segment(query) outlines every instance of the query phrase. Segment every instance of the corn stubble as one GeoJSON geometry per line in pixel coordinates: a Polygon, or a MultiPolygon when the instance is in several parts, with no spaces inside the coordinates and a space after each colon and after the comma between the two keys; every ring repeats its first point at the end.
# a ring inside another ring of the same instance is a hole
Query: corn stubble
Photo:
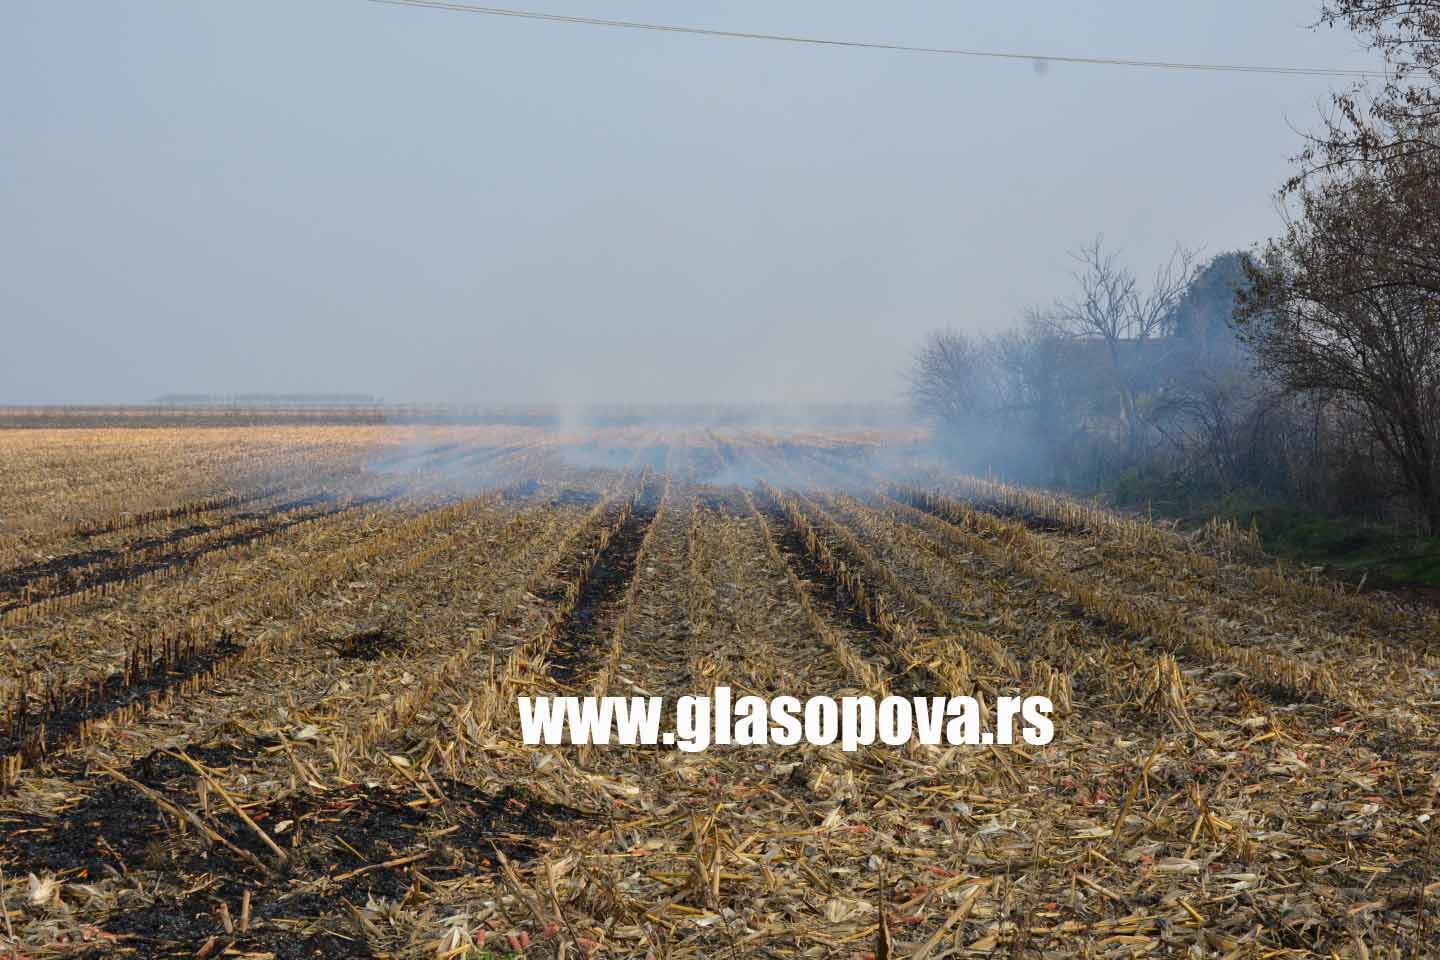
{"type": "Polygon", "coordinates": [[[1249,531],[1216,524],[1191,535],[1061,497],[917,465],[878,478],[868,471],[885,436],[623,429],[577,438],[517,427],[310,427],[15,431],[0,436],[0,476],[19,509],[0,526],[0,822],[0,941],[5,956],[785,957],[1430,957],[1439,951],[1432,829],[1437,785],[1435,612],[1316,580],[1266,559],[1249,531]],[[1056,739],[1047,747],[715,747],[695,755],[660,747],[522,746],[514,697],[557,693],[676,697],[725,683],[741,695],[1048,695],[1055,705],[1056,739]]]}

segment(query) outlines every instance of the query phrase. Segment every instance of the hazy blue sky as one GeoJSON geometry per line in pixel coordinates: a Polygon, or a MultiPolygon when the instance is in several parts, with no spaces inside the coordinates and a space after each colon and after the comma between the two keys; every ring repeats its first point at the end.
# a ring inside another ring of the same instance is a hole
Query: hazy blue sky
{"type": "MultiPolygon", "coordinates": [[[[995,329],[1066,288],[1069,250],[1100,230],[1145,272],[1177,241],[1216,252],[1261,240],[1278,225],[1272,195],[1333,80],[1003,62],[652,34],[383,6],[358,0],[5,0],[0,30],[0,402],[144,401],[164,392],[361,391],[396,399],[557,401],[895,399],[906,357],[929,328],[995,329]]],[[[1318,2],[1036,3],[804,0],[679,4],[628,0],[532,0],[535,10],[735,29],[1031,52],[1334,67],[1373,65],[1349,33],[1309,29],[1318,2]]]]}

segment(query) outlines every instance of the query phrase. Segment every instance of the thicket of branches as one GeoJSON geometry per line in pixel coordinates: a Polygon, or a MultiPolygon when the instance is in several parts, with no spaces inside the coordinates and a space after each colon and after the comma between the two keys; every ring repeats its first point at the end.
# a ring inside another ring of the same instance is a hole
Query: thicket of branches
{"type": "Polygon", "coordinates": [[[910,396],[952,455],[970,469],[993,469],[1017,479],[1148,497],[1210,498],[1240,490],[1334,511],[1412,519],[1440,534],[1440,1],[1333,0],[1323,7],[1322,22],[1354,29],[1390,65],[1391,80],[1377,88],[1342,92],[1297,161],[1297,173],[1282,187],[1283,231],[1252,255],[1228,252],[1197,269],[1193,254],[1179,249],[1144,283],[1098,240],[1077,252],[1074,294],[1046,308],[1033,310],[1015,331],[980,340],[952,332],[934,333],[915,357],[910,396]]]}
{"type": "Polygon", "coordinates": [[[1075,295],[1030,311],[1018,327],[996,336],[973,337],[953,330],[933,333],[918,351],[910,375],[910,397],[915,410],[935,426],[937,443],[966,470],[995,472],[1016,480],[1133,495],[1209,496],[1220,490],[1245,486],[1272,493],[1291,489],[1314,463],[1317,443],[1295,428],[1314,422],[1306,405],[1287,398],[1261,374],[1255,357],[1231,326],[1237,287],[1245,282],[1244,254],[1223,254],[1198,267],[1193,254],[1179,249],[1144,284],[1097,240],[1076,253],[1075,295]]]}

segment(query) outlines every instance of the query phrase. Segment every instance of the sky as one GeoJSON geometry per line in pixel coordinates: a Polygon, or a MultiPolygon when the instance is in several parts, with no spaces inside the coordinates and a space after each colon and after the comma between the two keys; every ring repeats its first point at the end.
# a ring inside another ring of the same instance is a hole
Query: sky
{"type": "MultiPolygon", "coordinates": [[[[6,0],[0,33],[0,403],[137,403],[168,393],[361,392],[399,401],[800,403],[897,401],[907,360],[928,330],[996,331],[1070,290],[1070,251],[1099,233],[1143,276],[1179,243],[1211,254],[1254,245],[1279,229],[1275,191],[1339,80],[1035,63],[695,37],[387,6],[361,0],[6,0]]],[[[527,10],[736,30],[1030,53],[1339,68],[1377,64],[1344,30],[1312,29],[1319,1],[1034,3],[813,0],[677,4],[634,0],[528,0],[527,10]]]]}

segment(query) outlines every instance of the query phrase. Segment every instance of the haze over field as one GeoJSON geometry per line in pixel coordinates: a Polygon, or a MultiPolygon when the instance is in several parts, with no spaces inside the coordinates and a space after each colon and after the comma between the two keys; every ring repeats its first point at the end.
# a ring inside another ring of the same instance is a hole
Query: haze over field
{"type": "MultiPolygon", "coordinates": [[[[352,0],[195,4],[171,0],[81,5],[14,0],[0,37],[0,310],[7,336],[0,358],[0,403],[141,402],[167,392],[362,391],[401,401],[895,401],[913,345],[936,326],[992,331],[1060,292],[1072,267],[1064,252],[1101,230],[1143,270],[1177,240],[1212,252],[1246,246],[1275,232],[1274,188],[1288,173],[1299,129],[1309,128],[1335,80],[997,61],[667,35],[380,6],[352,0]]],[[[1350,68],[1374,65],[1349,32],[1307,29],[1317,16],[1312,0],[1278,3],[1043,5],[1020,16],[1004,5],[740,3],[680,8],[656,2],[572,0],[556,12],[818,36],[1043,53],[1350,68]]]]}
{"type": "Polygon", "coordinates": [[[1182,956],[1356,960],[1440,957],[1434,835],[1440,791],[1440,0],[1033,4],[541,0],[555,11],[487,8],[469,0],[134,0],[126,5],[12,0],[0,18],[0,676],[0,957],[233,956],[483,960],[1182,956]]]}

